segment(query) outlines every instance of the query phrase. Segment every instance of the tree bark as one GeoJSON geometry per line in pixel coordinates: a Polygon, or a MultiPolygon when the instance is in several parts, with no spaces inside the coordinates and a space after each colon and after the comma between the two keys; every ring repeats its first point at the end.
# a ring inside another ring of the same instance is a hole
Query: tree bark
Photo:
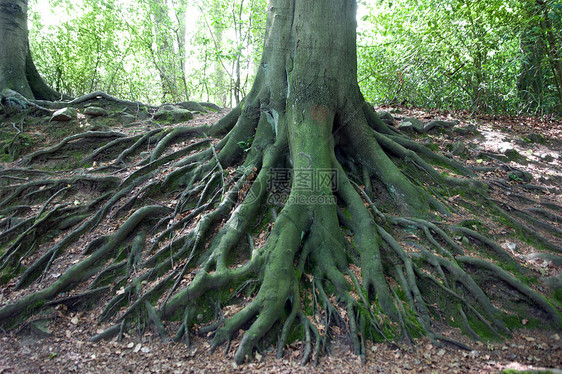
{"type": "MultiPolygon", "coordinates": [[[[212,347],[224,342],[245,323],[255,318],[242,340],[235,356],[237,363],[243,362],[259,342],[283,316],[284,306],[290,301],[295,314],[299,314],[298,290],[301,286],[301,268],[294,266],[298,259],[310,261],[315,279],[324,279],[335,287],[337,296],[346,302],[351,313],[357,306],[349,293],[352,287],[344,276],[348,271],[346,241],[340,226],[337,201],[358,220],[354,225],[354,243],[359,254],[362,271],[362,285],[377,301],[381,312],[394,319],[398,314],[385,279],[379,247],[381,239],[372,216],[350,182],[336,154],[336,149],[354,159],[370,178],[376,178],[397,206],[399,211],[421,216],[425,215],[430,205],[425,193],[412,185],[391,160],[380,144],[392,148],[392,142],[375,131],[374,126],[387,135],[392,134],[365,103],[357,83],[356,40],[356,2],[348,0],[271,0],[269,6],[263,56],[251,91],[245,100],[242,112],[236,124],[228,134],[217,158],[219,164],[229,168],[246,156],[240,145],[253,137],[244,168],[255,169],[258,176],[252,187],[257,198],[242,204],[209,247],[212,254],[202,268],[216,268],[212,276],[203,270],[191,285],[171,298],[162,309],[163,317],[172,315],[214,282],[209,277],[224,279],[230,275],[223,262],[224,252],[231,250],[234,233],[244,232],[247,219],[256,214],[256,207],[265,194],[264,186],[276,182],[272,173],[278,168],[292,173],[291,189],[267,242],[253,261],[261,277],[261,286],[252,303],[217,330],[212,347]],[[319,183],[326,172],[331,173],[334,183],[319,183]],[[223,239],[230,236],[230,242],[223,239]]],[[[357,325],[351,326],[355,354],[364,354],[363,348],[357,337],[357,325]]],[[[294,315],[285,322],[290,330],[294,315]]]]}
{"type": "Polygon", "coordinates": [[[27,20],[27,0],[0,0],[0,51],[0,93],[7,89],[11,89],[21,94],[28,99],[52,100],[61,99],[60,94],[50,88],[39,75],[33,62],[29,48],[27,20]]]}
{"type": "MultiPolygon", "coordinates": [[[[97,273],[89,288],[111,293],[99,321],[113,320],[118,326],[143,325],[145,319],[165,336],[160,319],[182,320],[175,339],[189,341],[190,328],[197,323],[200,334],[214,333],[211,349],[243,333],[233,359],[239,364],[252,356],[254,348],[278,335],[278,356],[295,334],[304,341],[303,364],[312,356],[317,359],[334,324],[348,332],[355,353],[365,359],[365,339],[386,340],[400,336],[410,343],[423,332],[434,342],[452,340],[435,332],[433,318],[453,324],[474,337],[509,335],[502,311],[510,311],[518,303],[513,319],[529,318],[519,304],[540,310],[534,314],[560,328],[562,315],[522,282],[498,266],[467,254],[494,255],[500,265],[525,271],[509,254],[482,234],[463,226],[451,226],[448,214],[453,208],[446,197],[471,199],[469,192],[480,192],[467,207],[479,211],[492,203],[485,195],[485,186],[453,161],[432,153],[383,123],[361,95],[356,79],[355,0],[270,0],[263,56],[251,91],[244,101],[214,126],[179,127],[160,137],[150,156],[129,174],[92,180],[100,186],[109,184],[102,199],[89,207],[96,212],[54,244],[26,268],[16,285],[23,288],[49,272],[52,264],[71,245],[83,245],[83,235],[96,229],[102,235],[89,243],[83,259],[65,270],[51,285],[0,308],[0,324],[10,325],[41,308],[43,304],[97,273]],[[509,285],[513,297],[482,290],[495,280],[509,285]],[[451,178],[434,169],[421,156],[446,166],[465,178],[451,178]],[[201,142],[189,143],[170,153],[163,152],[189,135],[205,137],[201,142]],[[101,221],[128,217],[110,236],[101,221]],[[241,307],[227,316],[222,309],[235,303],[241,307]],[[137,208],[162,196],[166,203],[137,208]],[[457,233],[467,240],[454,241],[457,233]],[[288,191],[286,196],[276,196],[278,191],[288,191]]],[[[0,269],[18,267],[35,245],[31,232],[42,235],[37,226],[50,220],[56,208],[44,215],[42,207],[35,218],[27,216],[9,230],[7,244],[0,257],[0,269]]],[[[33,181],[24,180],[0,195],[4,207],[77,186],[77,181],[33,181]]],[[[127,155],[157,136],[135,137],[133,147],[121,153],[113,166],[121,169],[127,155]]],[[[30,164],[44,150],[26,157],[30,164]]],[[[46,152],[59,152],[65,141],[46,152]]],[[[111,326],[103,336],[113,335],[117,329],[111,326]]]]}
{"type": "Polygon", "coordinates": [[[7,88],[12,89],[20,93],[27,98],[32,98],[33,96],[31,89],[26,77],[26,63],[28,55],[27,46],[27,37],[28,33],[27,24],[27,0],[0,0],[0,40],[3,40],[0,44],[0,88],[2,91],[7,88]]]}
{"type": "MultiPolygon", "coordinates": [[[[307,149],[331,149],[332,154],[335,147],[352,147],[358,161],[381,181],[391,193],[404,210],[420,210],[425,208],[420,196],[382,150],[374,136],[364,113],[365,103],[357,82],[355,1],[345,0],[323,0],[321,6],[305,1],[270,1],[263,56],[254,85],[246,101],[245,108],[248,117],[255,116],[258,109],[266,115],[278,139],[288,138],[294,168],[299,168],[303,164],[313,168],[330,167],[329,153],[324,155],[323,160],[311,159],[307,156],[316,151],[307,149]],[[312,144],[297,144],[301,135],[302,141],[306,140],[312,144]]],[[[377,117],[371,113],[369,117],[380,124],[377,117]]]]}

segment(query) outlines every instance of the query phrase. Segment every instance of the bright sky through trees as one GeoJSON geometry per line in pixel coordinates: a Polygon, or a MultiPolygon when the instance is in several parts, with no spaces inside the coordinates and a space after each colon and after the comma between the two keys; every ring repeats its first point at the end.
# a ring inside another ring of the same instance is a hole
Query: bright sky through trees
{"type": "MultiPolygon", "coordinates": [[[[396,102],[431,108],[458,109],[518,113],[558,113],[562,107],[562,75],[561,52],[562,7],[552,0],[541,5],[521,0],[502,0],[476,1],[468,8],[466,1],[397,0],[393,1],[358,0],[358,70],[360,87],[368,101],[375,103],[396,102]]],[[[154,41],[155,28],[150,15],[156,4],[153,0],[31,0],[30,5],[30,41],[37,67],[51,85],[58,79],[67,83],[64,92],[75,95],[86,93],[91,87],[108,90],[123,97],[153,102],[166,101],[160,89],[154,41]],[[93,69],[88,60],[110,55],[114,57],[93,69]],[[99,31],[109,27],[113,40],[108,41],[99,31]],[[92,15],[82,5],[86,3],[97,8],[92,15]],[[115,12],[106,9],[108,4],[114,4],[115,12]],[[126,83],[126,88],[121,87],[116,78],[126,83]],[[105,9],[105,13],[96,13],[98,8],[105,9]],[[70,67],[72,62],[79,62],[75,68],[70,67]]],[[[228,106],[247,93],[260,58],[267,0],[198,0],[185,2],[185,55],[181,57],[186,77],[186,91],[192,99],[216,102],[228,106]],[[252,37],[242,41],[235,36],[234,25],[238,25],[238,35],[252,37]],[[220,32],[221,43],[216,43],[214,32],[220,32]],[[244,11],[235,15],[241,5],[244,11]]],[[[170,11],[169,22],[177,23],[172,4],[179,5],[178,1],[167,0],[170,11]]],[[[175,54],[179,53],[177,40],[172,37],[175,54]]]]}

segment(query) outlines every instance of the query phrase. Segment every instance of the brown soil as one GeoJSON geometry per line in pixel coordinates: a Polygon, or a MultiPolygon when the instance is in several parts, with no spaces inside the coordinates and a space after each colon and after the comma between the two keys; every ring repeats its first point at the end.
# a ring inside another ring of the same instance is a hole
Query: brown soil
{"type": "Polygon", "coordinates": [[[7,334],[0,335],[0,348],[3,353],[0,359],[0,373],[110,373],[218,373],[231,372],[254,373],[360,373],[495,373],[503,369],[528,370],[542,368],[562,368],[562,342],[558,333],[525,330],[515,332],[513,339],[502,342],[488,343],[472,343],[466,338],[451,330],[449,334],[473,347],[471,352],[461,351],[451,347],[437,348],[425,338],[418,340],[415,352],[403,350],[384,344],[369,344],[365,365],[350,352],[350,347],[344,344],[341,339],[335,338],[330,355],[321,356],[317,367],[310,364],[304,367],[300,366],[302,350],[298,344],[290,345],[283,359],[276,359],[275,352],[269,351],[256,355],[254,362],[238,366],[234,364],[232,348],[226,355],[221,350],[209,355],[208,340],[197,338],[189,348],[183,344],[163,342],[160,338],[147,333],[140,341],[137,336],[127,336],[120,342],[115,341],[94,343],[87,341],[95,332],[95,327],[85,318],[74,319],[69,315],[60,317],[53,327],[52,336],[40,337],[33,333],[7,334]]]}

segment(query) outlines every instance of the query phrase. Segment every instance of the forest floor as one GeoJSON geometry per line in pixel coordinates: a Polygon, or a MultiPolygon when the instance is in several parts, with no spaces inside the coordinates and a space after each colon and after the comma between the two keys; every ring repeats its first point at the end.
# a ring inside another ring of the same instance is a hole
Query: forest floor
{"type": "MultiPolygon", "coordinates": [[[[432,345],[427,338],[418,339],[414,351],[399,349],[392,345],[368,343],[365,364],[352,354],[344,332],[335,327],[329,355],[320,356],[318,365],[299,366],[302,350],[301,342],[290,344],[283,359],[275,359],[275,349],[257,353],[252,363],[237,366],[233,360],[233,348],[226,353],[219,349],[209,356],[209,338],[195,336],[190,347],[183,344],[163,341],[158,335],[147,331],[141,338],[135,333],[125,334],[122,340],[90,342],[90,338],[104,329],[96,323],[96,313],[68,311],[60,307],[44,331],[33,329],[31,324],[10,332],[0,332],[0,373],[107,373],[141,372],[146,373],[232,372],[257,373],[323,373],[327,372],[348,373],[493,373],[511,369],[515,372],[526,370],[535,371],[546,369],[561,373],[562,365],[562,331],[547,331],[531,328],[514,331],[512,338],[504,341],[475,342],[460,334],[460,330],[445,326],[440,333],[467,344],[473,351],[459,350],[453,346],[437,347],[432,345]]],[[[493,186],[496,180],[510,186],[503,190],[500,183],[489,192],[501,203],[519,184],[533,184],[537,193],[558,204],[562,204],[562,121],[550,119],[475,116],[468,113],[429,112],[404,108],[376,108],[391,112],[398,122],[404,117],[415,117],[425,122],[435,119],[450,121],[457,120],[461,126],[475,125],[476,131],[463,134],[445,131],[413,135],[421,142],[430,142],[442,152],[475,167],[498,167],[492,171],[482,171],[478,176],[493,186]]],[[[508,235],[506,229],[491,222],[496,240],[503,246],[511,250],[518,261],[540,277],[560,277],[562,264],[530,256],[535,250],[523,242],[508,235]]],[[[63,136],[52,136],[52,126],[25,129],[30,135],[30,146],[24,153],[32,152],[36,148],[57,143],[63,136]]],[[[225,110],[211,115],[197,115],[189,124],[212,123],[225,114],[225,110]]],[[[11,284],[0,285],[0,304],[11,296],[11,284]]],[[[128,132],[141,131],[148,126],[140,122],[137,128],[131,125],[111,130],[128,132]]],[[[0,122],[0,131],[12,127],[17,129],[17,125],[8,121],[0,122]]],[[[2,167],[10,167],[10,162],[4,162],[2,167]]]]}

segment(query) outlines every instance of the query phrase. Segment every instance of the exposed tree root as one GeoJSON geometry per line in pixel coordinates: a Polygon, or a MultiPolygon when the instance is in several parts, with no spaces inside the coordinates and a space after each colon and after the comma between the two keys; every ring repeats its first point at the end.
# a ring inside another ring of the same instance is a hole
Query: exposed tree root
{"type": "MultiPolygon", "coordinates": [[[[24,169],[14,171],[28,176],[5,188],[3,215],[35,211],[35,216],[12,223],[6,216],[2,236],[5,248],[0,259],[1,270],[10,269],[13,275],[42,244],[36,240],[64,218],[69,220],[64,237],[29,264],[17,282],[18,289],[38,279],[45,281],[53,263],[71,246],[109,217],[131,216],[111,235],[99,237],[87,246],[83,259],[42,289],[0,309],[0,319],[10,326],[38,309],[63,304],[77,308],[94,295],[112,294],[99,320],[119,322],[91,339],[98,340],[122,334],[124,329],[140,316],[166,340],[165,320],[178,318],[181,322],[175,340],[189,341],[190,328],[196,323],[213,320],[200,303],[209,295],[220,295],[235,284],[241,286],[211,309],[242,303],[243,308],[202,330],[214,333],[211,349],[232,341],[241,329],[246,330],[234,356],[236,363],[244,362],[263,341],[271,341],[270,331],[279,329],[278,357],[296,333],[304,342],[302,362],[317,361],[326,345],[333,323],[348,330],[355,354],[364,357],[365,339],[386,340],[400,336],[411,346],[414,337],[425,332],[437,344],[444,342],[468,349],[464,344],[452,341],[433,330],[435,311],[427,302],[439,295],[446,300],[440,308],[453,310],[464,332],[480,339],[482,328],[498,336],[510,334],[499,311],[471,274],[476,267],[519,293],[522,299],[542,309],[544,318],[560,326],[560,313],[539,294],[493,263],[465,255],[475,250],[454,239],[453,231],[475,241],[521,275],[528,272],[500,246],[477,231],[461,226],[438,225],[426,219],[388,214],[388,208],[394,204],[403,212],[418,212],[429,205],[448,215],[449,208],[418,186],[392,190],[393,184],[411,183],[393,171],[374,169],[363,161],[346,171],[339,162],[348,150],[324,158],[326,169],[336,171],[336,185],[325,185],[320,195],[334,198],[335,204],[298,204],[313,195],[295,189],[282,199],[271,199],[277,190],[274,172],[285,168],[288,137],[274,137],[267,118],[246,113],[238,126],[254,117],[258,135],[245,155],[238,143],[249,135],[236,127],[217,145],[211,145],[211,137],[195,141],[171,153],[167,151],[177,140],[203,136],[203,131],[189,128],[174,130],[155,143],[146,164],[122,179],[102,176],[31,180],[42,174],[24,169]],[[80,208],[62,204],[79,184],[110,191],[80,208]],[[252,223],[260,216],[273,223],[265,244],[254,246],[252,223]],[[423,238],[417,243],[399,243],[391,233],[402,229],[417,231],[423,238]],[[142,199],[173,195],[175,206],[137,206],[142,199]],[[89,289],[70,296],[58,296],[90,279],[89,289]],[[376,200],[378,185],[387,190],[387,199],[376,200]],[[153,178],[170,162],[176,163],[163,177],[153,178]],[[267,218],[268,206],[281,207],[281,212],[267,218]],[[246,235],[250,234],[250,249],[242,250],[246,235]],[[353,175],[352,169],[366,171],[360,176],[353,175]],[[368,183],[364,189],[352,179],[368,183]],[[246,250],[240,261],[231,259],[246,250]],[[235,172],[236,160],[243,160],[235,172]],[[422,198],[409,199],[410,193],[422,198]],[[31,205],[13,205],[24,201],[31,205]]],[[[386,137],[369,128],[371,147],[380,142],[397,159],[412,160],[432,184],[460,187],[473,186],[476,181],[444,179],[419,158],[428,155],[418,147],[396,135],[386,137]]],[[[112,165],[123,164],[151,137],[163,131],[159,129],[129,138],[119,137],[94,150],[84,162],[95,160],[103,153],[117,155],[112,165]]],[[[26,158],[31,165],[40,156],[54,152],[64,152],[66,142],[91,136],[86,134],[64,139],[59,145],[26,158]]],[[[317,150],[308,149],[295,158],[292,171],[305,170],[317,150]]],[[[376,152],[366,151],[363,159],[374,160],[376,152]]],[[[469,177],[473,175],[457,165],[448,164],[469,177]]],[[[554,213],[538,213],[552,219],[554,213]]],[[[430,156],[428,161],[443,161],[430,156]]]]}
{"type": "MultiPolygon", "coordinates": [[[[383,123],[364,101],[357,87],[326,79],[335,88],[309,91],[306,75],[291,73],[292,61],[274,55],[293,48],[280,29],[270,34],[283,48],[267,46],[254,89],[241,105],[214,126],[159,129],[131,137],[111,132],[89,132],[64,139],[58,145],[27,156],[24,164],[35,165],[40,159],[65,150],[67,143],[92,137],[106,141],[89,152],[84,163],[100,159],[110,163],[90,174],[52,179],[29,169],[17,169],[1,188],[0,275],[23,296],[0,307],[0,323],[9,328],[40,310],[57,304],[78,305],[95,296],[99,322],[112,324],[93,340],[120,337],[127,328],[152,329],[165,340],[168,321],[180,321],[174,340],[189,342],[192,332],[212,334],[211,349],[237,347],[233,358],[238,364],[250,359],[256,349],[276,343],[279,358],[293,339],[303,340],[302,363],[319,360],[336,328],[347,333],[353,352],[364,359],[367,339],[390,342],[399,346],[413,346],[415,338],[426,333],[435,344],[452,344],[463,349],[471,348],[439,334],[439,324],[445,320],[476,339],[508,336],[514,320],[530,319],[561,328],[560,310],[518,278],[531,274],[484,231],[464,226],[447,199],[461,193],[468,196],[464,214],[477,217],[485,208],[501,213],[499,218],[514,225],[526,223],[551,234],[560,233],[537,217],[556,218],[560,211],[544,205],[531,214],[504,210],[486,197],[486,188],[473,171],[429,151],[383,123]],[[516,301],[502,299],[486,286],[500,282],[516,301]],[[505,307],[508,302],[523,304],[536,314],[530,317],[505,307]],[[459,177],[449,177],[433,169],[432,162],[452,169],[459,177]],[[76,261],[58,273],[65,256],[70,256],[76,261]],[[22,289],[39,282],[39,291],[26,293],[22,289]],[[150,153],[138,161],[141,147],[150,153]],[[81,191],[83,202],[72,202],[81,191]],[[54,238],[44,238],[55,229],[54,238]]],[[[291,17],[291,8],[281,7],[282,16],[291,17]]],[[[294,27],[283,22],[278,27],[294,27]]]]}
{"type": "Polygon", "coordinates": [[[121,137],[125,137],[125,135],[121,133],[115,132],[106,132],[93,131],[70,136],[64,139],[59,143],[51,148],[43,149],[28,155],[21,161],[23,165],[28,165],[35,159],[39,157],[44,156],[50,155],[58,151],[64,147],[68,143],[72,141],[79,140],[98,139],[117,138],[121,137]]]}
{"type": "MultiPolygon", "coordinates": [[[[40,105],[33,100],[29,100],[19,93],[13,90],[8,89],[4,90],[0,96],[0,101],[9,100],[15,100],[19,106],[25,109],[27,106],[31,106],[36,109],[49,113],[51,112],[51,110],[40,105]]],[[[51,102],[46,102],[49,103],[51,102]]]]}
{"type": "Polygon", "coordinates": [[[21,317],[21,313],[25,310],[31,312],[41,306],[45,301],[49,300],[70,286],[88,278],[97,272],[99,265],[107,260],[121,243],[143,220],[152,215],[157,215],[168,210],[160,206],[148,206],[139,209],[124,223],[106,243],[85,259],[77,264],[71,267],[52,284],[41,291],[29,295],[12,304],[0,309],[0,319],[4,320],[21,317]]]}
{"type": "Polygon", "coordinates": [[[90,100],[95,99],[102,99],[131,107],[144,108],[156,108],[149,105],[143,103],[124,100],[114,97],[104,92],[100,91],[98,91],[67,101],[55,101],[33,100],[33,103],[46,107],[53,109],[60,109],[69,106],[75,106],[90,100]]]}

